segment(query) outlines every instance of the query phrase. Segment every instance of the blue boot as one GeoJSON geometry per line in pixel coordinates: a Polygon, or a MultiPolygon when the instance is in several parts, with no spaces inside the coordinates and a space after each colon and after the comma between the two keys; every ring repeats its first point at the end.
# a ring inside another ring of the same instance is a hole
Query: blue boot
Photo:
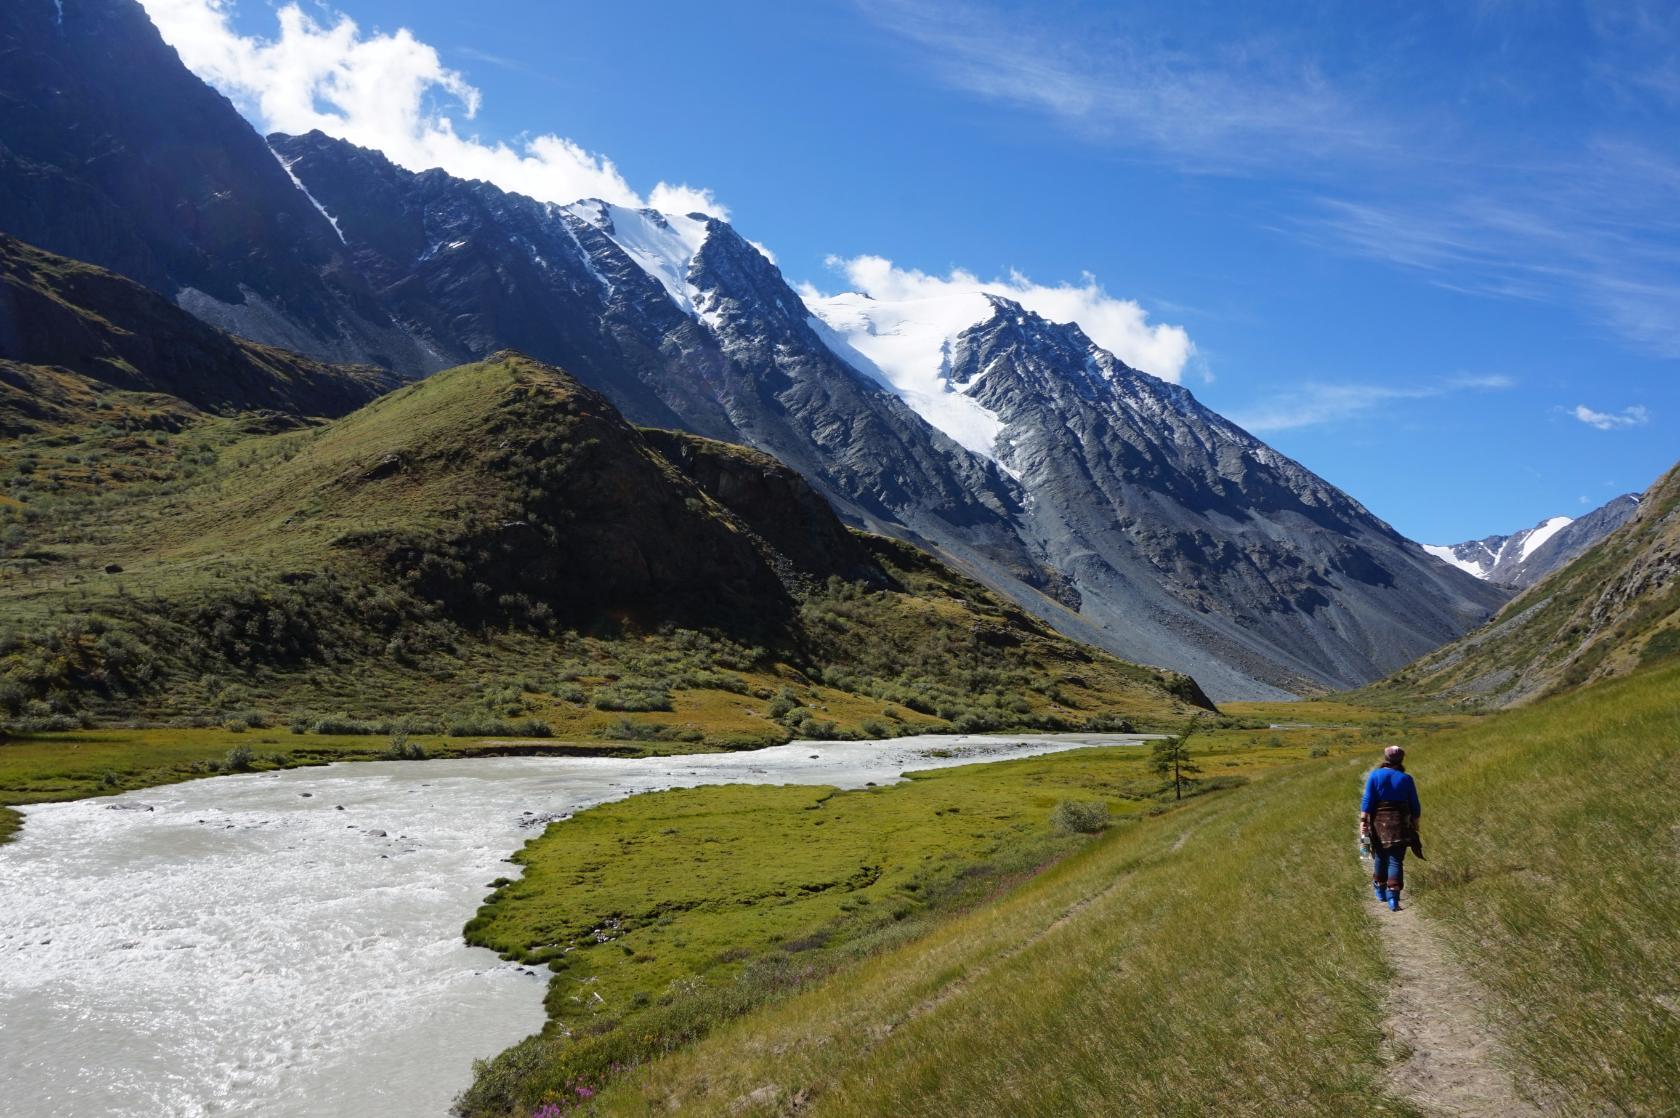
{"type": "Polygon", "coordinates": [[[1382,902],[1387,902],[1389,898],[1388,892],[1385,886],[1378,881],[1373,884],[1373,889],[1376,899],[1382,902]]]}
{"type": "Polygon", "coordinates": [[[1386,901],[1391,912],[1397,912],[1401,910],[1400,899],[1400,890],[1395,890],[1391,892],[1384,891],[1387,892],[1386,901]]]}

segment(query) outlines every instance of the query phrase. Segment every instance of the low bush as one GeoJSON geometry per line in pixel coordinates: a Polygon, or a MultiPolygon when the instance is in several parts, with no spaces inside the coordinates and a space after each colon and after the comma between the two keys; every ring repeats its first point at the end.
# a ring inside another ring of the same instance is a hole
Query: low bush
{"type": "Polygon", "coordinates": [[[662,682],[643,680],[622,680],[599,690],[593,698],[596,709],[607,711],[644,712],[667,712],[673,709],[671,693],[662,682]]]}
{"type": "Polygon", "coordinates": [[[420,742],[411,741],[405,731],[399,730],[392,734],[384,756],[388,760],[424,760],[427,755],[420,742]]]}
{"type": "Polygon", "coordinates": [[[1095,834],[1107,828],[1110,816],[1108,803],[1101,801],[1084,801],[1062,800],[1057,803],[1051,813],[1050,820],[1053,829],[1062,834],[1095,834]]]}

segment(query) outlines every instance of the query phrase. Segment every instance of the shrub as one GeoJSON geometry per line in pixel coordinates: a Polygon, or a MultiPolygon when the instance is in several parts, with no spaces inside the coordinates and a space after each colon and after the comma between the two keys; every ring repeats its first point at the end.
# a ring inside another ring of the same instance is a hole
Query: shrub
{"type": "Polygon", "coordinates": [[[253,752],[248,746],[239,745],[229,750],[223,763],[223,768],[228,771],[245,771],[250,769],[253,759],[253,752]]]}
{"type": "Polygon", "coordinates": [[[446,732],[451,737],[527,737],[546,738],[554,736],[550,723],[539,719],[526,719],[511,721],[470,716],[455,718],[448,726],[446,732]]]}
{"type": "Polygon", "coordinates": [[[390,726],[385,723],[377,723],[351,718],[345,715],[321,717],[312,724],[311,729],[313,733],[325,735],[370,735],[389,732],[390,726]]]}
{"type": "Polygon", "coordinates": [[[1109,825],[1109,808],[1107,803],[1102,801],[1082,801],[1062,800],[1055,805],[1050,817],[1051,826],[1059,833],[1068,834],[1080,833],[1087,834],[1098,833],[1109,825]]]}
{"type": "Polygon", "coordinates": [[[790,689],[782,688],[776,693],[769,706],[768,711],[770,718],[781,719],[800,706],[797,696],[790,689]]]}
{"type": "Polygon", "coordinates": [[[594,699],[594,705],[598,710],[634,712],[672,711],[673,707],[670,692],[663,683],[645,680],[623,680],[606,687],[597,692],[594,699]]]}
{"type": "Polygon", "coordinates": [[[392,734],[384,755],[387,760],[423,760],[427,757],[422,744],[410,740],[406,732],[399,729],[392,734]]]}

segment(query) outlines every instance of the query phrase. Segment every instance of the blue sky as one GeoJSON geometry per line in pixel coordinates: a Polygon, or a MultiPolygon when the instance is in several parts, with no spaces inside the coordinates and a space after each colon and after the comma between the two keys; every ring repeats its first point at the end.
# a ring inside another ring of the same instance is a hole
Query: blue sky
{"type": "Polygon", "coordinates": [[[1645,486],[1680,455],[1680,6],[1665,4],[1579,4],[1524,0],[1455,4],[1035,3],[844,0],[710,5],[351,0],[290,10],[253,0],[143,0],[190,65],[221,85],[260,126],[321,126],[414,163],[436,159],[532,193],[633,193],[671,208],[716,202],[745,234],[771,248],[789,279],[832,292],[849,286],[830,258],[887,257],[897,269],[1074,284],[1097,312],[1135,300],[1151,324],[1182,326],[1191,345],[1168,369],[1202,399],[1344,488],[1411,537],[1436,543],[1513,530],[1645,486]]]}

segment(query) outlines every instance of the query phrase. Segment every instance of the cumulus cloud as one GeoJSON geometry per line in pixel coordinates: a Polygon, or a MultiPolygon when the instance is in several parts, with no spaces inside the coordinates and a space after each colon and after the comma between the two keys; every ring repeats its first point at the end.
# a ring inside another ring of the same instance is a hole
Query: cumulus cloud
{"type": "MultiPolygon", "coordinates": [[[[1147,313],[1137,302],[1112,296],[1087,272],[1078,284],[1043,285],[1014,270],[1005,278],[984,281],[966,270],[954,269],[945,276],[930,275],[919,270],[898,268],[890,259],[870,254],[851,258],[829,257],[827,264],[845,277],[853,289],[882,300],[900,301],[981,292],[1008,298],[1054,322],[1076,322],[1092,340],[1131,366],[1176,384],[1196,347],[1181,326],[1149,323],[1147,313]]],[[[809,298],[822,298],[823,294],[808,286],[801,292],[809,298]]]]}
{"type": "Polygon", "coordinates": [[[272,39],[239,35],[229,22],[232,0],[141,0],[149,15],[189,68],[241,105],[263,130],[299,133],[314,129],[381,152],[400,165],[417,171],[437,167],[463,178],[481,179],[540,200],[563,203],[594,196],[614,203],[727,217],[728,211],[707,190],[661,182],[643,199],[627,182],[611,160],[559,135],[542,134],[513,146],[461,134],[457,121],[470,121],[480,108],[481,94],[462,74],[443,65],[436,49],[406,31],[366,34],[347,15],[319,23],[294,2],[279,7],[277,35],[272,39]]]}
{"type": "Polygon", "coordinates": [[[1624,408],[1620,413],[1609,413],[1597,411],[1584,405],[1577,405],[1569,413],[1578,421],[1600,430],[1608,430],[1645,425],[1649,420],[1649,413],[1646,407],[1639,405],[1634,405],[1624,408]]]}

